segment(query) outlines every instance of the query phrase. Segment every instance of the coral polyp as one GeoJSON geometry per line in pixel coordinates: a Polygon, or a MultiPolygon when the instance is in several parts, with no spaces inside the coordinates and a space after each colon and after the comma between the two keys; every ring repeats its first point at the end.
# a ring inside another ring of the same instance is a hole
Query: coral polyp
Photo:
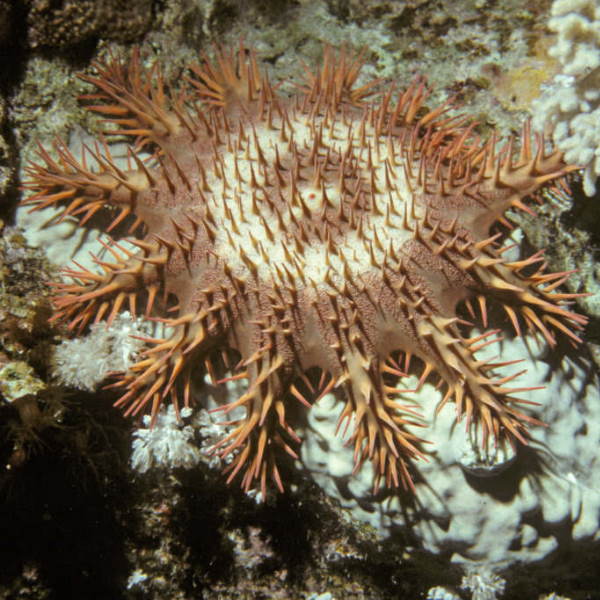
{"type": "Polygon", "coordinates": [[[247,378],[247,392],[220,410],[226,414],[241,406],[246,415],[234,419],[215,450],[229,457],[228,480],[240,477],[245,490],[272,480],[283,489],[276,456],[282,450],[293,456],[299,439],[288,421],[292,403],[306,405],[333,389],[345,396],[339,428],[349,431],[357,470],[368,459],[374,465],[375,485],[412,487],[409,463],[423,456],[422,441],[406,426],[419,423],[417,407],[397,401],[403,377],[418,372],[420,385],[435,377],[444,393],[441,403],[455,402],[456,417],[481,428],[483,439],[527,443],[529,427],[540,423],[521,409],[527,403],[509,383],[518,373],[500,375],[497,370],[518,360],[491,363],[476,359],[476,351],[496,339],[498,330],[487,330],[488,302],[500,308],[518,336],[526,328],[554,347],[560,334],[576,344],[586,319],[567,307],[577,295],[556,290],[569,274],[547,272],[541,252],[517,262],[506,259],[501,228],[509,208],[530,211],[524,201],[546,185],[560,185],[573,167],[564,163],[561,152],[545,152],[543,137],[533,139],[526,123],[519,140],[480,140],[467,118],[448,116],[451,102],[431,110],[424,108],[428,88],[418,79],[403,93],[374,81],[358,85],[363,59],[325,49],[322,69],[309,73],[292,98],[279,93],[262,72],[254,52],[242,46],[236,51],[216,50],[216,59],[191,68],[182,93],[169,93],[157,67],[145,71],[137,54],[126,64],[117,60],[96,65],[96,75],[83,77],[97,89],[85,98],[92,109],[114,124],[110,132],[131,138],[128,168],[117,165],[104,141],[78,159],[61,143],[29,168],[31,196],[25,201],[35,209],[52,205],[63,207],[58,218],[77,215],[84,225],[98,210],[113,210],[110,232],[129,224],[128,243],[104,242],[114,262],[97,259],[101,272],[78,267],[66,271],[66,281],[55,284],[55,315],[77,333],[101,319],[111,323],[122,310],[153,317],[170,326],[164,338],[146,340],[150,347],[140,361],[119,376],[114,386],[123,390],[116,404],[131,416],[150,411],[156,418],[162,402],[172,402],[176,410],[191,403],[191,377],[204,369],[218,377],[247,378]],[[468,314],[474,316],[478,306],[484,333],[469,334],[468,314]]]}

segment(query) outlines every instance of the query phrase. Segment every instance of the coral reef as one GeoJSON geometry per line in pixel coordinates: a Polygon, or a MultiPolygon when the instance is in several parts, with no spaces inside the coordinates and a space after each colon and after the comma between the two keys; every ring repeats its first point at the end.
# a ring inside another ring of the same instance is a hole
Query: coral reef
{"type": "Polygon", "coordinates": [[[535,116],[534,124],[541,130],[550,129],[556,146],[564,152],[567,161],[585,167],[583,186],[587,196],[594,196],[596,189],[596,180],[600,173],[600,71],[600,6],[596,0],[555,0],[552,6],[552,17],[549,22],[549,28],[557,34],[556,42],[549,50],[550,55],[558,59],[562,70],[545,88],[540,98],[533,103],[532,112],[535,116]]]}
{"type": "MultiPolygon", "coordinates": [[[[13,179],[14,153],[5,135],[0,135],[0,195],[5,195],[9,189],[13,179]]],[[[6,127],[6,101],[0,97],[0,132],[4,132],[6,127]]]]}
{"type": "Polygon", "coordinates": [[[472,569],[467,575],[463,577],[460,588],[465,590],[470,591],[472,600],[495,600],[502,595],[505,589],[506,581],[500,577],[485,569],[477,570],[472,569]]]}
{"type": "Polygon", "coordinates": [[[153,15],[153,0],[131,0],[127,2],[120,0],[67,0],[57,3],[46,0],[27,0],[28,44],[34,48],[41,46],[66,47],[76,45],[94,38],[103,37],[118,40],[129,40],[138,37],[148,29],[153,15]]]}
{"type": "MultiPolygon", "coordinates": [[[[543,381],[546,389],[522,393],[525,399],[540,403],[534,414],[548,426],[533,430],[529,448],[522,448],[514,455],[502,456],[493,445],[483,448],[476,437],[455,426],[453,409],[449,406],[436,410],[442,395],[433,385],[425,384],[418,397],[427,428],[424,435],[434,443],[435,451],[419,469],[419,478],[415,483],[417,504],[408,507],[394,494],[373,496],[370,489],[372,475],[365,470],[353,476],[352,451],[333,435],[344,405],[343,400],[332,395],[323,397],[311,410],[306,430],[302,431],[302,462],[320,486],[358,520],[368,523],[382,536],[391,535],[395,529],[408,528],[421,545],[434,555],[446,554],[456,564],[485,567],[500,571],[519,564],[529,565],[560,552],[562,547],[585,547],[591,540],[597,540],[600,523],[600,494],[596,482],[600,474],[597,448],[600,443],[600,386],[590,358],[564,356],[526,338],[503,339],[500,350],[502,355],[526,357],[522,385],[532,387],[543,381]],[[472,459],[480,456],[479,464],[472,459]]],[[[490,346],[481,352],[481,360],[492,360],[499,350],[490,346]]]]}
{"type": "Polygon", "coordinates": [[[200,463],[200,451],[192,442],[194,435],[194,429],[189,425],[182,425],[181,419],[191,416],[191,409],[182,409],[179,420],[171,404],[167,409],[160,412],[155,426],[150,428],[150,417],[145,415],[144,420],[145,428],[140,428],[135,431],[131,461],[133,468],[140,473],[144,473],[154,466],[165,466],[171,468],[190,468],[200,463]]]}
{"type": "MultiPolygon", "coordinates": [[[[21,402],[23,416],[39,424],[35,405],[51,427],[23,432],[24,422],[14,403],[0,402],[0,458],[13,468],[0,472],[2,548],[0,597],[175,598],[303,598],[328,592],[335,598],[354,600],[421,597],[436,584],[435,598],[467,598],[459,588],[463,572],[451,563],[452,552],[504,547],[527,563],[500,573],[507,581],[503,599],[596,597],[598,544],[567,535],[579,521],[589,521],[591,490],[581,492],[595,472],[589,456],[595,441],[594,398],[580,368],[561,361],[563,347],[548,352],[536,366],[527,352],[506,342],[490,355],[527,357],[528,374],[518,380],[521,386],[549,385],[549,392],[520,392],[519,396],[543,404],[530,412],[549,426],[530,428],[530,448],[519,448],[503,472],[484,479],[445,461],[453,452],[434,429],[414,428],[415,434],[432,441],[428,462],[416,463],[414,506],[420,506],[423,486],[439,486],[442,508],[431,493],[424,496],[425,508],[412,514],[410,496],[389,503],[393,490],[373,496],[368,462],[354,475],[352,449],[342,447],[344,438],[334,439],[336,419],[327,414],[327,442],[313,440],[302,428],[304,414],[289,416],[302,442],[303,463],[307,448],[323,445],[315,457],[333,465],[334,501],[323,495],[304,473],[281,461],[286,494],[270,494],[258,505],[232,486],[225,489],[217,470],[233,458],[203,454],[233,427],[216,425],[220,415],[206,411],[245,393],[244,379],[202,387],[191,420],[202,461],[190,471],[161,467],[137,476],[131,469],[131,424],[106,407],[115,397],[108,391],[52,390],[68,401],[49,399],[52,348],[63,338],[63,327],[46,325],[44,271],[33,257],[45,254],[58,266],[72,259],[95,271],[89,252],[108,262],[111,254],[95,239],[113,217],[98,213],[82,228],[72,216],[55,225],[51,208],[28,214],[24,205],[15,218],[28,242],[43,251],[34,253],[13,235],[13,247],[24,251],[10,272],[6,299],[15,310],[2,332],[6,358],[47,388],[21,402]],[[388,506],[391,537],[383,541],[359,521],[352,504],[385,520],[388,506]],[[411,522],[402,524],[401,514],[409,514],[426,530],[433,506],[433,529],[441,546],[424,544],[411,522]],[[536,502],[530,488],[523,504],[513,496],[521,478],[544,490],[536,502]],[[528,562],[556,531],[560,543],[542,562],[528,562]],[[460,531],[476,532],[481,506],[488,510],[479,544],[460,536],[460,531]],[[546,479],[549,456],[551,471],[578,467],[575,478],[546,479]],[[513,547],[509,538],[511,522],[517,527],[513,547]],[[448,477],[433,475],[439,466],[448,477]],[[350,500],[348,489],[362,494],[350,500]]],[[[432,89],[426,104],[436,106],[453,93],[478,123],[478,134],[517,132],[542,79],[552,78],[558,64],[547,56],[549,0],[524,5],[516,0],[497,3],[467,0],[448,4],[418,0],[390,1],[161,0],[153,2],[149,27],[134,27],[148,17],[148,11],[131,20],[146,66],[158,59],[166,84],[176,90],[185,80],[183,68],[214,42],[228,46],[242,38],[255,48],[279,94],[295,94],[306,65],[319,64],[323,43],[367,48],[357,86],[380,76],[405,89],[415,74],[425,75],[432,89]]],[[[49,2],[38,23],[26,18],[30,7],[43,2],[0,0],[0,50],[6,57],[0,91],[0,184],[2,220],[10,222],[25,167],[41,142],[47,147],[59,135],[79,161],[81,143],[93,148],[100,121],[77,105],[76,97],[90,88],[74,76],[93,60],[126,55],[128,44],[106,41],[123,38],[123,30],[108,11],[89,13],[90,23],[77,24],[60,9],[74,2],[49,2]],[[49,22],[74,25],[54,47],[49,22]]],[[[600,267],[596,260],[600,204],[580,198],[577,183],[572,198],[546,198],[533,216],[511,210],[510,217],[523,226],[522,257],[541,247],[552,271],[578,270],[564,284],[569,292],[595,291],[600,267]]],[[[577,308],[593,318],[576,353],[584,355],[597,337],[600,295],[576,299],[577,308]]],[[[406,398],[429,418],[441,396],[427,381],[421,391],[406,398]]],[[[449,444],[462,447],[472,436],[455,424],[452,402],[440,410],[439,423],[455,433],[449,444]]],[[[110,152],[119,169],[127,170],[127,150],[111,139],[110,152]]],[[[327,395],[307,414],[323,419],[327,395]]],[[[489,327],[500,327],[504,320],[488,308],[489,327]]],[[[344,394],[335,399],[335,408],[344,409],[344,394]]]]}
{"type": "Polygon", "coordinates": [[[52,374],[61,384],[82,390],[95,391],[111,372],[128,370],[138,357],[145,345],[140,336],[148,335],[150,327],[140,319],[134,319],[127,311],[116,317],[109,327],[105,323],[92,325],[88,336],[63,341],[54,350],[52,358],[52,374]]]}

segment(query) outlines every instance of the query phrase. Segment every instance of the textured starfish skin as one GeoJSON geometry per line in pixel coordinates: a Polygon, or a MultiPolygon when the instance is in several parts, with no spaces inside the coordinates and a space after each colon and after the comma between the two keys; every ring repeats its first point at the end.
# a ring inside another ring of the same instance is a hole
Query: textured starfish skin
{"type": "Polygon", "coordinates": [[[421,440],[405,429],[417,412],[395,399],[402,377],[419,369],[421,383],[436,375],[445,393],[441,404],[455,402],[457,416],[482,427],[483,439],[527,443],[527,425],[540,423],[519,409],[518,389],[505,386],[519,373],[499,377],[493,370],[519,361],[489,364],[475,358],[476,350],[496,340],[497,329],[469,339],[457,312],[463,306],[475,317],[476,305],[487,328],[487,300],[501,307],[518,335],[523,326],[555,345],[557,332],[578,343],[576,332],[587,320],[566,307],[576,295],[555,291],[569,273],[546,273],[541,253],[516,263],[505,260],[499,234],[490,233],[510,206],[529,211],[522,200],[571,171],[558,151],[545,155],[543,138],[533,142],[526,124],[515,153],[512,138],[499,150],[495,138],[481,143],[466,120],[446,117],[448,105],[429,111],[423,108],[427,88],[418,81],[402,94],[390,88],[372,99],[377,82],[356,86],[362,60],[326,50],[321,70],[312,74],[292,99],[277,93],[261,73],[254,54],[242,46],[237,53],[218,50],[216,60],[193,67],[182,95],[166,93],[158,67],[144,73],[136,54],[127,66],[117,61],[96,65],[97,77],[83,77],[97,88],[88,107],[116,125],[115,132],[134,139],[127,170],[117,167],[105,142],[88,151],[80,164],[61,143],[56,145],[57,161],[41,148],[41,163],[29,167],[32,210],[53,204],[64,207],[58,218],[80,216],[82,225],[100,209],[118,210],[109,230],[127,222],[136,253],[114,241],[105,243],[115,262],[97,262],[102,271],[66,270],[69,281],[56,283],[55,316],[80,333],[91,321],[112,320],[121,309],[165,320],[173,333],[165,339],[151,339],[145,356],[113,385],[124,390],[116,404],[133,416],[149,408],[155,416],[163,401],[190,404],[190,379],[199,368],[248,379],[248,392],[221,410],[226,414],[240,405],[246,413],[216,446],[221,456],[234,455],[228,468],[230,481],[240,473],[245,490],[270,478],[282,489],[276,458],[280,448],[295,457],[294,444],[300,441],[285,418],[291,402],[306,404],[336,387],[347,398],[340,425],[351,429],[357,469],[369,458],[376,472],[376,485],[413,487],[407,463],[422,456],[421,440]],[[138,155],[142,147],[155,153],[144,162],[138,155]]]}

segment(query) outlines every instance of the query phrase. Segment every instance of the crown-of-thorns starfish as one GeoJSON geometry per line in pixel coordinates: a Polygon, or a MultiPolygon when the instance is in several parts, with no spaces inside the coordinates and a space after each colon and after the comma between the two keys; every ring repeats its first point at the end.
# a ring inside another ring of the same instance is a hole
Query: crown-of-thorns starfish
{"type": "Polygon", "coordinates": [[[505,385],[519,374],[499,377],[492,370],[518,361],[492,364],[475,358],[476,351],[494,340],[497,330],[466,338],[456,310],[478,305],[486,328],[488,299],[502,308],[518,335],[523,324],[554,346],[557,331],[575,342],[586,318],[565,308],[576,295],[556,291],[569,273],[547,273],[541,253],[517,262],[507,261],[496,225],[510,206],[529,211],[522,201],[547,183],[562,184],[569,170],[560,152],[545,153],[542,137],[532,142],[528,123],[524,125],[517,154],[512,137],[499,151],[496,137],[481,143],[467,119],[447,116],[451,102],[429,111],[423,107],[428,90],[420,80],[399,94],[391,87],[371,100],[379,81],[357,87],[362,58],[325,50],[322,70],[312,73],[291,99],[277,92],[259,68],[255,54],[241,45],[238,52],[217,49],[215,61],[192,67],[182,94],[167,93],[158,67],[145,71],[136,52],[127,65],[115,60],[96,65],[97,76],[82,77],[96,87],[90,108],[117,126],[111,133],[134,138],[127,169],[116,165],[105,142],[86,149],[80,163],[61,142],[54,149],[57,159],[41,148],[42,163],[29,168],[32,210],[52,205],[64,207],[57,217],[78,216],[84,224],[100,209],[118,209],[108,231],[126,221],[135,252],[114,241],[104,242],[115,262],[96,261],[102,271],[66,270],[70,282],[56,283],[55,315],[79,333],[92,321],[112,321],[122,308],[164,321],[173,331],[165,339],[150,339],[146,355],[115,383],[125,391],[116,404],[133,416],[149,408],[155,417],[163,401],[189,405],[191,377],[200,367],[248,380],[248,391],[221,411],[244,407],[245,417],[230,422],[231,430],[216,446],[222,456],[230,455],[229,481],[240,473],[245,490],[270,478],[283,488],[276,460],[278,448],[296,457],[293,444],[300,441],[285,417],[296,400],[309,407],[313,399],[336,388],[346,397],[340,425],[351,425],[356,469],[368,458],[374,465],[376,485],[413,487],[407,464],[422,455],[419,438],[405,428],[414,421],[414,407],[397,401],[398,379],[420,368],[419,386],[436,375],[445,392],[441,404],[455,402],[457,416],[482,428],[483,438],[527,443],[527,425],[540,422],[519,410],[518,390],[505,385]],[[153,152],[150,159],[139,158],[141,148],[153,152]]]}

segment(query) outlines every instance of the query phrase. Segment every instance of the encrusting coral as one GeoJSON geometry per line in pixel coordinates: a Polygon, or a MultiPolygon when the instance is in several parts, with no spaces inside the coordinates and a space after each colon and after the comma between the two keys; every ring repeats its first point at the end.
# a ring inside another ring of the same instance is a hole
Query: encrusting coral
{"type": "Polygon", "coordinates": [[[151,347],[113,386],[125,390],[116,404],[133,416],[149,409],[155,418],[163,401],[189,406],[192,375],[205,368],[216,377],[247,378],[249,388],[241,397],[220,409],[226,414],[242,406],[246,415],[233,421],[215,451],[233,458],[227,467],[230,481],[240,473],[245,490],[259,483],[263,490],[269,477],[283,488],[276,460],[278,448],[295,457],[293,444],[300,441],[286,418],[292,402],[306,404],[336,387],[347,398],[339,426],[350,430],[356,469],[369,458],[375,467],[375,485],[413,487],[408,462],[423,456],[422,441],[404,426],[418,422],[416,409],[394,399],[405,375],[419,369],[421,383],[435,376],[446,391],[441,404],[455,402],[457,418],[482,428],[483,439],[527,443],[527,426],[540,423],[520,409],[519,389],[505,385],[519,374],[497,375],[494,370],[519,360],[491,363],[476,359],[477,350],[497,339],[497,329],[469,338],[461,310],[475,317],[475,304],[487,328],[487,300],[501,307],[518,335],[524,325],[554,346],[557,332],[575,343],[586,318],[566,308],[576,295],[556,291],[569,273],[548,273],[541,252],[523,260],[508,262],[498,224],[508,224],[503,213],[512,206],[530,212],[522,200],[535,194],[544,184],[563,185],[570,170],[559,152],[545,153],[543,137],[532,142],[528,123],[524,125],[517,155],[512,137],[500,150],[495,136],[480,142],[467,118],[447,116],[451,103],[425,110],[426,85],[418,80],[400,94],[392,86],[372,100],[379,81],[357,85],[362,59],[326,49],[321,70],[310,73],[294,97],[283,97],[260,70],[254,53],[241,45],[238,52],[217,49],[215,61],[192,67],[184,92],[168,93],[157,67],[143,71],[137,53],[127,64],[114,60],[96,65],[97,77],[83,76],[97,88],[88,107],[116,125],[112,132],[134,138],[127,169],[116,165],[104,140],[78,161],[62,143],[56,143],[57,161],[41,148],[41,162],[29,168],[32,210],[53,205],[64,206],[59,217],[80,216],[82,225],[103,208],[117,212],[107,231],[129,222],[130,247],[114,241],[104,242],[115,262],[98,261],[99,273],[81,267],[64,272],[70,281],[55,284],[55,316],[77,332],[104,318],[110,324],[122,309],[158,319],[172,328],[166,338],[145,340],[151,347]],[[140,158],[141,149],[152,151],[149,159],[140,158]]]}

